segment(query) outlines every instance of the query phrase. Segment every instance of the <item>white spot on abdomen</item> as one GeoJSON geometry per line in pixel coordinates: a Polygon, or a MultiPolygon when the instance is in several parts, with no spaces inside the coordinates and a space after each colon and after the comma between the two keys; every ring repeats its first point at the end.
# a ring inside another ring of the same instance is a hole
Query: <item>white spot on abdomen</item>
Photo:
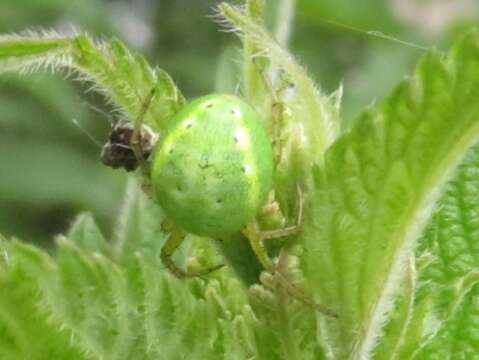
{"type": "Polygon", "coordinates": [[[246,148],[249,144],[249,138],[248,134],[245,130],[244,128],[239,127],[235,129],[235,142],[242,148],[246,148]]]}

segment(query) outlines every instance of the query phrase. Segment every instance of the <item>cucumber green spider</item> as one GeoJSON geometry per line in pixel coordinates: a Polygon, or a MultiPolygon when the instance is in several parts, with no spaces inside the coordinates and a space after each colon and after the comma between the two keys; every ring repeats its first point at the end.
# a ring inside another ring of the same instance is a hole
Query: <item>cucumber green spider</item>
{"type": "MultiPolygon", "coordinates": [[[[129,162],[127,170],[132,170],[139,166],[144,176],[145,188],[154,200],[161,206],[168,218],[162,226],[169,236],[161,251],[161,259],[166,268],[179,279],[206,275],[221,268],[222,264],[192,272],[181,269],[174,262],[171,257],[189,233],[228,241],[231,236],[240,232],[247,238],[256,257],[267,272],[277,274],[275,262],[269,257],[264,241],[295,235],[301,231],[303,220],[303,195],[300,185],[297,185],[297,214],[294,224],[263,232],[256,218],[258,214],[275,218],[282,217],[279,205],[269,196],[273,189],[274,155],[279,151],[273,148],[270,137],[259,114],[241,99],[235,96],[218,94],[202,97],[188,104],[169,120],[159,137],[155,135],[143,124],[143,119],[156,92],[152,89],[132,127],[116,130],[127,134],[121,139],[123,144],[116,144],[124,152],[124,145],[128,146],[136,161],[135,167],[129,162]]],[[[288,281],[283,275],[279,274],[288,292],[303,302],[314,305],[320,311],[335,316],[331,311],[312,302],[288,281]]],[[[112,137],[106,146],[113,147],[112,137]]]]}

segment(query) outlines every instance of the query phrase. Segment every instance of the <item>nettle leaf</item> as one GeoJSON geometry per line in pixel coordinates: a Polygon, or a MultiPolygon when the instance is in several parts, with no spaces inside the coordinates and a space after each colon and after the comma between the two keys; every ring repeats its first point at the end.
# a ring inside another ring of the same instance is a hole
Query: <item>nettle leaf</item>
{"type": "Polygon", "coordinates": [[[330,304],[339,314],[339,321],[322,321],[322,338],[331,339],[331,350],[334,356],[355,359],[366,358],[372,354],[405,275],[416,242],[421,235],[448,180],[469,149],[479,138],[479,105],[475,99],[479,94],[479,59],[478,32],[472,32],[456,45],[447,57],[433,52],[421,60],[414,77],[405,81],[375,109],[367,111],[353,128],[331,147],[326,156],[325,164],[314,169],[316,188],[310,198],[312,210],[308,213],[303,238],[305,249],[303,260],[304,271],[309,283],[323,303],[330,304]]]}
{"type": "Polygon", "coordinates": [[[160,207],[153,203],[152,199],[148,199],[140,187],[137,180],[131,178],[127,186],[125,200],[120,210],[115,230],[113,242],[114,252],[114,256],[117,261],[123,262],[127,262],[134,258],[136,252],[142,251],[153,258],[159,258],[161,249],[166,239],[165,235],[161,230],[161,224],[164,219],[164,215],[160,207]]]}
{"type": "Polygon", "coordinates": [[[161,127],[164,120],[170,118],[178,109],[184,101],[183,97],[168,74],[160,69],[152,69],[147,63],[143,57],[133,54],[117,39],[95,43],[88,35],[80,35],[72,37],[62,37],[54,33],[37,34],[32,32],[24,35],[1,35],[0,40],[0,72],[25,72],[34,71],[44,68],[54,71],[63,69],[77,72],[80,76],[80,80],[92,82],[93,88],[101,92],[124,112],[130,119],[134,119],[138,115],[145,100],[153,88],[157,88],[155,99],[145,116],[145,122],[157,129],[161,127]]]}
{"type": "MultiPolygon", "coordinates": [[[[299,304],[291,304],[287,294],[276,294],[256,285],[249,296],[243,284],[228,271],[219,271],[206,279],[178,280],[168,273],[151,254],[148,247],[143,248],[136,242],[134,254],[128,261],[117,262],[107,255],[114,252],[91,250],[96,242],[101,250],[104,245],[100,234],[88,216],[80,216],[69,235],[73,238],[59,237],[55,256],[51,256],[32,246],[10,241],[1,242],[1,255],[0,270],[11,275],[13,263],[24,275],[26,288],[34,295],[25,304],[34,309],[45,324],[40,338],[30,327],[31,311],[22,307],[11,314],[8,320],[0,316],[0,326],[15,339],[21,330],[24,341],[18,353],[29,351],[38,358],[46,356],[51,359],[64,358],[42,347],[42,339],[55,336],[69,358],[148,359],[243,359],[247,358],[270,359],[321,359],[321,349],[314,340],[316,335],[316,322],[311,310],[299,304]],[[57,333],[66,334],[69,343],[64,344],[57,333]]],[[[132,225],[137,219],[136,210],[149,217],[151,210],[147,202],[132,202],[131,188],[127,202],[136,211],[123,211],[123,220],[132,225]]],[[[2,293],[0,313],[10,314],[8,304],[15,305],[16,292],[2,293]]],[[[212,247],[210,243],[191,247],[190,255],[210,257],[212,247]]],[[[9,281],[18,281],[17,277],[9,277],[9,281]]]]}
{"type": "Polygon", "coordinates": [[[31,273],[33,263],[36,269],[49,266],[44,255],[38,249],[30,248],[25,252],[24,261],[19,261],[18,257],[11,252],[12,242],[8,242],[0,237],[0,287],[1,291],[0,302],[0,359],[35,359],[43,357],[53,359],[92,359],[71,341],[71,332],[66,329],[62,329],[51,324],[48,314],[44,313],[39,306],[39,299],[37,277],[31,273]]]}
{"type": "Polygon", "coordinates": [[[103,235],[91,215],[87,213],[83,214],[80,214],[72,225],[68,233],[67,237],[72,241],[80,248],[87,252],[92,253],[98,252],[107,255],[109,255],[110,248],[103,235]]]}
{"type": "MultiPolygon", "coordinates": [[[[226,20],[226,26],[237,32],[244,44],[244,80],[245,95],[250,102],[260,107],[262,98],[271,96],[264,87],[264,82],[261,78],[262,74],[261,58],[267,59],[271,66],[282,71],[281,79],[271,79],[283,83],[278,85],[288,84],[292,89],[291,95],[285,94],[281,99],[291,111],[291,122],[300,128],[296,130],[308,134],[305,140],[311,158],[316,159],[321,157],[326,149],[336,138],[339,132],[339,122],[338,111],[337,94],[329,98],[321,93],[302,67],[298,63],[287,50],[283,49],[267,32],[262,22],[263,1],[251,0],[247,2],[247,12],[226,3],[220,4],[218,8],[220,16],[226,20]],[[254,64],[256,60],[260,60],[260,64],[254,64]]],[[[267,114],[272,110],[265,109],[267,114]]]]}
{"type": "MultiPolygon", "coordinates": [[[[173,278],[139,254],[134,262],[128,268],[120,267],[101,254],[86,254],[67,239],[59,241],[58,252],[54,260],[32,247],[18,243],[7,243],[10,259],[38,283],[39,294],[35,299],[54,326],[45,335],[52,336],[58,328],[71,335],[70,343],[78,347],[91,358],[125,359],[138,358],[162,358],[180,359],[188,355],[194,359],[221,358],[222,351],[214,346],[215,340],[223,337],[221,328],[215,327],[215,322],[224,319],[226,323],[241,321],[234,316],[240,312],[244,300],[237,296],[231,299],[238,304],[223,301],[226,291],[237,292],[234,283],[223,286],[217,280],[207,284],[201,280],[186,283],[173,278]]],[[[37,343],[24,324],[20,315],[12,316],[13,323],[6,324],[13,328],[13,324],[26,333],[22,338],[15,334],[14,339],[25,339],[25,344],[37,343]]],[[[40,357],[49,353],[32,345],[37,351],[33,357],[40,357]]],[[[233,329],[228,329],[231,335],[238,336],[233,329]]],[[[8,295],[1,298],[12,301],[8,295]]],[[[28,311],[21,316],[28,317],[28,311]]],[[[218,346],[224,346],[219,339],[218,346]]]]}
{"type": "Polygon", "coordinates": [[[476,145],[469,151],[465,160],[447,187],[438,209],[420,241],[417,251],[417,286],[413,297],[415,305],[408,314],[409,321],[404,327],[404,334],[397,348],[397,358],[440,358],[453,357],[459,354],[464,358],[474,358],[479,352],[479,308],[477,304],[479,293],[479,244],[476,239],[479,228],[477,196],[479,192],[479,147],[476,145]]]}

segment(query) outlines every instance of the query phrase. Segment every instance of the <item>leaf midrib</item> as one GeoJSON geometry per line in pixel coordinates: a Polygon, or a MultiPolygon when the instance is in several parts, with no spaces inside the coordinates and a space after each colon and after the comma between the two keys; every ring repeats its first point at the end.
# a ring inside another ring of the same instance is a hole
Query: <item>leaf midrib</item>
{"type": "Polygon", "coordinates": [[[360,359],[367,358],[373,349],[375,340],[383,324],[382,317],[386,306],[386,302],[392,303],[387,297],[390,287],[394,287],[392,276],[394,276],[398,271],[404,258],[404,253],[409,253],[410,256],[414,256],[413,249],[414,242],[420,237],[434,209],[433,205],[437,203],[448,180],[457,167],[469,148],[479,141],[479,121],[475,121],[468,131],[457,141],[455,146],[451,147],[445,147],[453,150],[448,152],[448,156],[439,161],[435,171],[433,170],[423,183],[422,190],[417,193],[421,195],[409,211],[405,211],[403,218],[410,221],[405,221],[397,235],[390,237],[404,241],[395,243],[402,244],[395,252],[394,260],[389,272],[379,282],[384,285],[374,305],[371,306],[370,315],[367,321],[368,325],[364,327],[366,332],[360,339],[358,343],[357,351],[353,351],[352,359],[360,359]],[[427,216],[423,216],[426,212],[427,216]]]}

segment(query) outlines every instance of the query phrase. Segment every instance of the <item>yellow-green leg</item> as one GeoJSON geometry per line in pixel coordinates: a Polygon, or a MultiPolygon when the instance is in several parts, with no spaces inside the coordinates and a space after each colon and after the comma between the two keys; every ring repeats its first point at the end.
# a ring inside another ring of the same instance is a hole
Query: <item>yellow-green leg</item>
{"type": "Polygon", "coordinates": [[[269,257],[263,241],[264,239],[257,223],[258,222],[253,222],[248,224],[246,228],[242,231],[244,236],[249,240],[252,249],[259,261],[265,269],[269,272],[274,272],[274,263],[269,257]]]}
{"type": "Polygon", "coordinates": [[[276,90],[271,80],[268,76],[265,69],[258,63],[257,58],[252,60],[261,76],[265,89],[270,93],[271,99],[271,112],[272,124],[271,133],[272,137],[273,153],[275,164],[277,164],[281,161],[282,154],[281,131],[283,114],[285,110],[285,105],[280,99],[278,94],[284,89],[276,90]]]}
{"type": "Polygon", "coordinates": [[[186,235],[184,232],[177,228],[172,228],[170,234],[170,235],[161,250],[161,254],[160,256],[163,264],[172,274],[181,279],[185,278],[189,278],[201,276],[206,275],[221,268],[224,264],[217,265],[212,267],[205,268],[205,269],[193,272],[186,271],[178,267],[174,262],[171,257],[178,247],[182,244],[185,239],[186,235]]]}
{"type": "Polygon", "coordinates": [[[338,317],[337,313],[333,311],[327,307],[321,304],[315,302],[308,296],[298,287],[293,284],[286,278],[284,274],[286,270],[287,266],[287,255],[285,251],[281,251],[276,269],[276,272],[272,275],[276,277],[288,294],[293,297],[305,304],[313,308],[317,311],[329,316],[336,318],[338,317]]]}
{"type": "Polygon", "coordinates": [[[303,224],[303,216],[304,200],[303,193],[300,186],[297,186],[298,198],[298,209],[296,223],[290,226],[272,230],[262,231],[256,221],[249,224],[246,227],[242,232],[247,237],[256,256],[266,270],[270,272],[275,272],[275,267],[273,262],[269,257],[264,244],[264,240],[273,239],[295,235],[301,232],[303,224]]]}
{"type": "Polygon", "coordinates": [[[301,232],[303,223],[303,213],[304,201],[301,189],[298,184],[298,212],[296,222],[294,225],[278,229],[266,231],[261,231],[256,221],[250,224],[243,230],[243,234],[247,237],[254,252],[260,262],[263,266],[282,286],[285,291],[291,296],[305,304],[312,307],[323,314],[333,317],[337,317],[337,314],[325,306],[316,303],[302,292],[303,291],[291,283],[284,274],[285,270],[283,264],[286,253],[282,251],[280,256],[280,260],[277,265],[270,259],[265,246],[264,240],[277,238],[295,235],[301,232]]]}
{"type": "Polygon", "coordinates": [[[304,219],[304,196],[300,185],[297,183],[297,196],[298,206],[297,215],[296,219],[295,224],[281,228],[272,230],[261,231],[261,235],[263,240],[279,238],[284,237],[291,236],[299,234],[302,230],[304,219]]]}
{"type": "MultiPolygon", "coordinates": [[[[316,303],[311,299],[299,288],[291,283],[289,279],[284,274],[274,263],[268,256],[263,240],[265,240],[261,232],[258,228],[256,222],[246,228],[243,233],[248,239],[253,250],[258,259],[266,270],[281,284],[283,288],[289,295],[303,303],[326,315],[333,317],[339,317],[336,313],[327,307],[316,303]]],[[[278,234],[284,234],[291,235],[292,229],[288,228],[289,229],[278,229],[278,234]]],[[[267,234],[272,235],[271,231],[267,234]]]]}

